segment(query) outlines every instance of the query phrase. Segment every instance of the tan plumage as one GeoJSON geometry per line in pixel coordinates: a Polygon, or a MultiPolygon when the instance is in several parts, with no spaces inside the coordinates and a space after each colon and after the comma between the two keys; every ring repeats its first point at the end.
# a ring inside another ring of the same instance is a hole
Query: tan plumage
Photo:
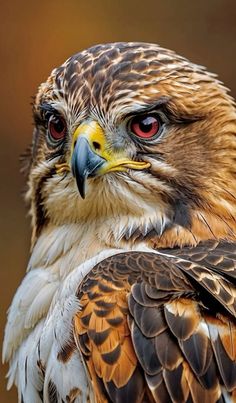
{"type": "Polygon", "coordinates": [[[32,218],[32,252],[27,273],[14,298],[9,312],[3,351],[4,359],[10,361],[9,384],[17,383],[20,401],[29,402],[187,402],[233,402],[236,398],[236,171],[236,116],[234,102],[223,85],[210,73],[172,52],[150,44],[118,43],[97,46],[79,53],[54,70],[48,80],[40,86],[34,105],[35,128],[31,150],[27,158],[28,184],[27,198],[32,218]]]}

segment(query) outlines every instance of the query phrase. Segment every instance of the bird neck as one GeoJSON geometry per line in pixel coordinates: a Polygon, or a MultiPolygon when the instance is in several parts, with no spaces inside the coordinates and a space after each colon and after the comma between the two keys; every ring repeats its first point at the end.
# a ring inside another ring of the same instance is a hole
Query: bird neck
{"type": "Polygon", "coordinates": [[[141,219],[126,217],[111,218],[106,220],[96,220],[57,225],[51,223],[44,227],[32,250],[32,254],[29,264],[29,269],[40,267],[49,268],[54,272],[59,273],[60,277],[64,277],[80,264],[104,250],[111,248],[133,250],[140,246],[154,249],[178,246],[195,245],[203,240],[214,239],[226,239],[236,241],[236,222],[233,216],[226,219],[222,213],[222,216],[201,210],[194,212],[191,218],[191,225],[187,227],[171,223],[167,216],[162,216],[162,229],[152,216],[144,217],[141,219]],[[157,232],[162,230],[162,234],[157,232]]]}
{"type": "MultiPolygon", "coordinates": [[[[105,250],[116,249],[135,250],[137,247],[137,243],[131,242],[126,242],[114,238],[114,227],[108,228],[108,222],[101,225],[97,222],[92,223],[80,222],[82,223],[57,225],[57,226],[50,224],[45,227],[36,241],[32,249],[31,257],[28,266],[28,270],[39,268],[49,269],[53,273],[63,279],[72,271],[81,264],[105,250]]],[[[138,245],[144,244],[141,241],[138,245]]]]}

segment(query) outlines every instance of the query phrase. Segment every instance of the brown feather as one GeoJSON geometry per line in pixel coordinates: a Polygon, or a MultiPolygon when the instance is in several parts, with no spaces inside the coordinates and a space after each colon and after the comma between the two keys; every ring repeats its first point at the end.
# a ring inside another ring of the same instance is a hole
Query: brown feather
{"type": "MultiPolygon", "coordinates": [[[[123,253],[106,259],[94,268],[95,284],[93,280],[93,270],[85,281],[86,294],[82,285],[78,291],[78,296],[82,302],[82,310],[75,315],[75,336],[80,344],[84,329],[88,334],[90,355],[88,368],[94,365],[96,376],[103,381],[106,390],[112,384],[112,393],[118,396],[124,386],[128,386],[136,370],[141,366],[146,386],[156,402],[215,402],[221,399],[224,387],[230,393],[236,388],[235,345],[235,319],[225,311],[213,311],[212,298],[220,305],[232,307],[232,296],[235,290],[234,284],[225,280],[220,273],[220,262],[223,260],[212,256],[226,246],[209,243],[208,248],[199,246],[199,250],[185,249],[176,257],[148,253],[134,252],[123,253]],[[120,318],[114,326],[106,320],[120,318]],[[92,312],[84,326],[82,319],[92,312]],[[92,299],[87,298],[90,294],[99,296],[92,299]],[[217,272],[210,271],[211,263],[217,272]],[[190,260],[192,251],[194,261],[190,260]],[[206,262],[208,267],[202,266],[206,262]],[[102,315],[98,314],[101,309],[102,315]]],[[[225,270],[231,270],[230,264],[225,270]]],[[[230,307],[229,312],[234,313],[230,307]]],[[[142,393],[146,393],[144,388],[142,393]]]]}

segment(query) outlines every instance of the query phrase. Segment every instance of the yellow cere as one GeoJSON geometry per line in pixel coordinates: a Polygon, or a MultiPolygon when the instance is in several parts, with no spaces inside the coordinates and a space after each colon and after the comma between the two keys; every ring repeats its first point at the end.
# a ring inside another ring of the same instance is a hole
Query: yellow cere
{"type": "Polygon", "coordinates": [[[99,124],[95,121],[90,121],[80,125],[76,130],[73,136],[72,149],[72,153],[74,148],[75,143],[79,136],[81,136],[85,137],[88,141],[92,150],[102,157],[107,160],[110,158],[109,154],[105,151],[106,141],[103,130],[99,124]],[[96,143],[100,145],[100,150],[95,150],[93,143],[96,143]]]}

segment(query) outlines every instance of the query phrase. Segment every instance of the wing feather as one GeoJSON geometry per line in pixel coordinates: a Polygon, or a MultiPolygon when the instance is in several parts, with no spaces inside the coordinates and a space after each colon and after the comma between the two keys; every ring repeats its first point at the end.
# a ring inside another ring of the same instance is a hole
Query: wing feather
{"type": "Polygon", "coordinates": [[[158,402],[223,402],[235,394],[236,386],[236,289],[234,281],[234,274],[236,251],[232,244],[210,242],[195,248],[183,248],[182,254],[163,250],[159,253],[139,252],[126,252],[112,256],[99,263],[87,276],[79,288],[77,293],[82,309],[74,316],[74,332],[77,343],[80,347],[91,376],[99,400],[102,395],[104,401],[125,402],[153,401],[158,402]],[[222,261],[226,263],[221,267],[222,261]]]}

